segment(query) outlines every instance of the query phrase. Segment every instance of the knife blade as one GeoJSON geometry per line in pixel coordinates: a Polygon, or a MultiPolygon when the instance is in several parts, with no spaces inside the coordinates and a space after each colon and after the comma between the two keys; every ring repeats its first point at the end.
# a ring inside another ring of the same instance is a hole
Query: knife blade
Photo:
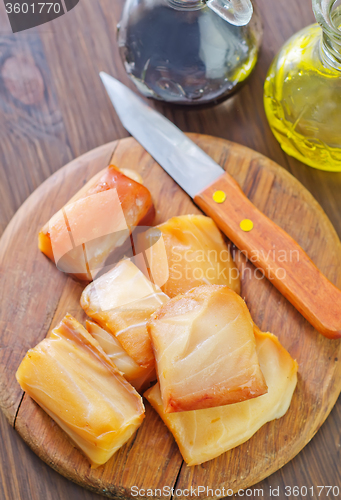
{"type": "Polygon", "coordinates": [[[123,125],[130,134],[135,137],[138,141],[164,169],[192,198],[221,176],[225,172],[216,162],[194,143],[177,127],[162,115],[154,111],[132,91],[120,82],[102,71],[100,76],[110,98],[123,125]]]}
{"type": "Polygon", "coordinates": [[[147,105],[142,99],[120,82],[101,71],[100,76],[112,103],[122,123],[127,130],[183,189],[206,214],[211,217],[232,242],[247,256],[252,256],[252,263],[261,270],[272,283],[320,333],[329,338],[341,338],[341,291],[325,277],[295,240],[255,207],[245,195],[236,181],[209,156],[195,144],[178,128],[162,115],[147,105]],[[290,262],[288,256],[297,255],[297,262],[290,262]],[[246,220],[253,223],[245,230],[243,224],[246,220]],[[282,257],[288,257],[286,262],[282,257]]]}

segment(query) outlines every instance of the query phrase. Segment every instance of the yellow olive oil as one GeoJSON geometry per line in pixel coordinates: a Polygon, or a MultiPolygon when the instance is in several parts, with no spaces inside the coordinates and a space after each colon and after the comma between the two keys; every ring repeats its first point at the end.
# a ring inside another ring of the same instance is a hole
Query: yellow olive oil
{"type": "Polygon", "coordinates": [[[265,109],[269,123],[274,134],[284,151],[290,155],[315,168],[330,171],[341,171],[341,63],[334,57],[335,53],[326,50],[323,30],[317,23],[304,29],[288,40],[272,63],[266,79],[264,91],[264,99],[265,109]]]}

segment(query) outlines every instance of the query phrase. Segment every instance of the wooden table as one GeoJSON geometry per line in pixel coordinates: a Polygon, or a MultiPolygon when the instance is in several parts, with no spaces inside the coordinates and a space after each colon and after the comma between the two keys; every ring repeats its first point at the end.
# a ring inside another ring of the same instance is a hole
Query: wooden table
{"type": "MultiPolygon", "coordinates": [[[[0,4],[0,125],[1,137],[0,160],[0,236],[15,212],[32,191],[54,172],[70,160],[104,143],[128,136],[108,101],[98,76],[99,70],[104,70],[131,86],[119,59],[116,42],[116,27],[124,0],[81,0],[78,6],[66,16],[46,25],[13,35],[6,17],[3,3],[0,4]]],[[[310,0],[275,0],[257,0],[264,21],[265,35],[259,62],[249,82],[234,98],[214,108],[204,110],[172,108],[161,104],[154,105],[183,130],[214,135],[238,142],[256,150],[283,165],[309,189],[324,209],[341,237],[341,174],[324,173],[310,168],[284,154],[269,129],[263,109],[262,92],[266,72],[277,50],[289,36],[314,20],[310,0]]],[[[26,446],[0,412],[0,500],[87,500],[98,497],[61,477],[36,457],[26,446]]],[[[293,461],[256,487],[264,489],[264,499],[270,498],[270,488],[280,488],[279,499],[291,498],[285,495],[285,486],[314,486],[316,499],[319,486],[341,486],[341,435],[340,431],[341,403],[340,398],[331,415],[311,443],[293,461]]],[[[324,489],[319,498],[327,498],[324,489]]]]}

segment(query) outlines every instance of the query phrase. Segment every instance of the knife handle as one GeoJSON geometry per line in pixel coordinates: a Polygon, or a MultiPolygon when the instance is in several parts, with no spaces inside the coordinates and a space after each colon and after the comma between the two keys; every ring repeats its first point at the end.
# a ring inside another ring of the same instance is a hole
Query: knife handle
{"type": "Polygon", "coordinates": [[[206,189],[194,198],[195,202],[207,215],[211,217],[231,241],[250,259],[254,265],[263,271],[265,275],[273,284],[310,323],[322,334],[331,339],[341,338],[341,291],[324,276],[294,239],[256,208],[243,192],[238,184],[227,172],[206,189]],[[242,221],[253,221],[253,229],[247,226],[247,222],[243,225],[242,221]]]}

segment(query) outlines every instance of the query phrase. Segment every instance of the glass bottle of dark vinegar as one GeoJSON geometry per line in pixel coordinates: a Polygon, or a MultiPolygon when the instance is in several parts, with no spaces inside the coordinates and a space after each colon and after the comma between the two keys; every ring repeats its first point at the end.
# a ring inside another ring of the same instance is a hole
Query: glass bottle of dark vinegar
{"type": "Polygon", "coordinates": [[[262,36],[262,29],[260,19],[249,0],[209,0],[205,3],[201,0],[126,0],[119,28],[118,39],[121,56],[127,72],[138,88],[145,96],[178,104],[204,104],[226,98],[236,91],[251,73],[256,63],[262,36]]]}

